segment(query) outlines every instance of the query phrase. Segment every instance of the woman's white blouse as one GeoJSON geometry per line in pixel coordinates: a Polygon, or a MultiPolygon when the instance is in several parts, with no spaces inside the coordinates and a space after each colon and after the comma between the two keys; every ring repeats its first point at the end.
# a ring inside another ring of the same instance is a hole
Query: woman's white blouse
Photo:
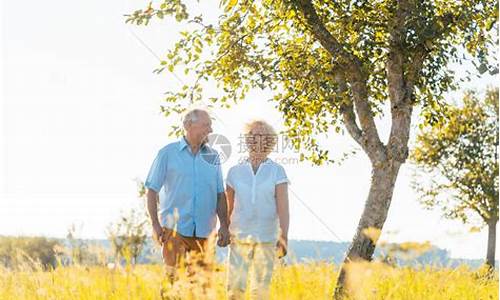
{"type": "Polygon", "coordinates": [[[254,175],[251,164],[246,160],[230,168],[227,175],[226,184],[235,191],[233,212],[231,216],[230,231],[238,240],[253,242],[276,242],[278,239],[278,233],[279,223],[276,206],[275,191],[275,186],[282,183],[290,183],[283,167],[269,158],[261,163],[256,173],[254,175]]]}

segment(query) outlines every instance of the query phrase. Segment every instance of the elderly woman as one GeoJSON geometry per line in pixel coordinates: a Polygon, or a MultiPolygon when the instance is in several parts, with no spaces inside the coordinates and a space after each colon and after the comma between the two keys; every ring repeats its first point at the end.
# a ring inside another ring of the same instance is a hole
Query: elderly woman
{"type": "Polygon", "coordinates": [[[252,296],[258,299],[269,299],[269,287],[276,255],[280,258],[286,255],[287,249],[289,219],[288,188],[289,181],[283,167],[267,157],[276,145],[277,135],[272,127],[264,121],[253,121],[245,126],[244,134],[249,157],[229,169],[226,184],[226,190],[230,220],[230,226],[231,240],[228,263],[228,295],[230,299],[242,299],[246,289],[247,279],[250,279],[250,289],[252,296]]]}

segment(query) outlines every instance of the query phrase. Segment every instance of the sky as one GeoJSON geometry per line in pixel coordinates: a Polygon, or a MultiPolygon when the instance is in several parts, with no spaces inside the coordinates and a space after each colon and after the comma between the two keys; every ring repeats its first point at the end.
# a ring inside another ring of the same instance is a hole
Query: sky
{"type": "MultiPolygon", "coordinates": [[[[139,1],[2,1],[1,41],[2,99],[0,107],[0,235],[39,235],[63,237],[72,223],[79,225],[81,237],[105,238],[105,228],[130,208],[143,205],[137,196],[136,179],[144,179],[158,150],[175,139],[168,137],[170,126],[179,123],[179,117],[166,119],[159,111],[166,91],[190,80],[167,73],[159,75],[151,73],[158,65],[157,59],[144,45],[158,55],[164,55],[178,36],[179,25],[172,22],[154,22],[148,27],[137,27],[125,24],[123,15],[148,3],[139,1]]],[[[369,189],[370,165],[366,156],[361,150],[341,164],[318,167],[292,161],[297,155],[292,151],[271,155],[276,160],[291,159],[283,164],[291,181],[290,192],[291,223],[289,237],[293,239],[336,241],[351,241],[369,189]]],[[[441,218],[439,211],[424,210],[416,201],[417,196],[410,186],[414,167],[406,163],[400,171],[387,221],[381,239],[390,242],[413,241],[428,241],[442,248],[448,249],[453,257],[482,258],[486,255],[486,230],[477,233],[469,232],[470,226],[441,218]]],[[[238,152],[238,138],[244,123],[255,118],[265,119],[279,130],[283,128],[283,119],[272,103],[266,101],[271,95],[269,91],[252,91],[244,102],[230,109],[212,111],[214,132],[225,135],[232,142],[233,152],[223,167],[224,174],[243,154],[238,152]]],[[[350,136],[339,136],[332,132],[322,143],[337,156],[356,147],[350,136]]],[[[473,88],[482,91],[496,79],[486,76],[461,86],[462,90],[448,95],[450,99],[458,98],[465,88],[473,88]]],[[[386,139],[390,126],[386,120],[376,120],[381,136],[386,139]]],[[[206,5],[197,9],[216,17],[217,10],[206,5]]],[[[471,65],[457,68],[458,75],[471,65]]]]}

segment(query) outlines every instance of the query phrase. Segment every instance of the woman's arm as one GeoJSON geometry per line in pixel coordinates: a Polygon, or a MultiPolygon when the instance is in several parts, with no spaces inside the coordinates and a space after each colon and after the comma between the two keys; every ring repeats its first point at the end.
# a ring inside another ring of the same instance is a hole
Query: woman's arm
{"type": "Polygon", "coordinates": [[[280,258],[286,255],[287,251],[288,238],[289,220],[289,210],[288,187],[288,183],[282,183],[275,186],[276,201],[277,213],[278,214],[280,229],[280,235],[277,246],[278,248],[278,255],[280,258]]]}

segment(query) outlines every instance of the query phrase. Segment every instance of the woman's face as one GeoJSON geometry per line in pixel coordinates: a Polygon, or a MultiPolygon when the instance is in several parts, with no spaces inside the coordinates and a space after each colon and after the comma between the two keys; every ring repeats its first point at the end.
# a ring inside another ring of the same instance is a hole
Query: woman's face
{"type": "Polygon", "coordinates": [[[254,158],[266,158],[269,153],[273,151],[274,139],[276,139],[276,135],[268,134],[263,126],[256,126],[251,129],[249,133],[245,138],[246,143],[248,151],[250,156],[254,158]]]}

